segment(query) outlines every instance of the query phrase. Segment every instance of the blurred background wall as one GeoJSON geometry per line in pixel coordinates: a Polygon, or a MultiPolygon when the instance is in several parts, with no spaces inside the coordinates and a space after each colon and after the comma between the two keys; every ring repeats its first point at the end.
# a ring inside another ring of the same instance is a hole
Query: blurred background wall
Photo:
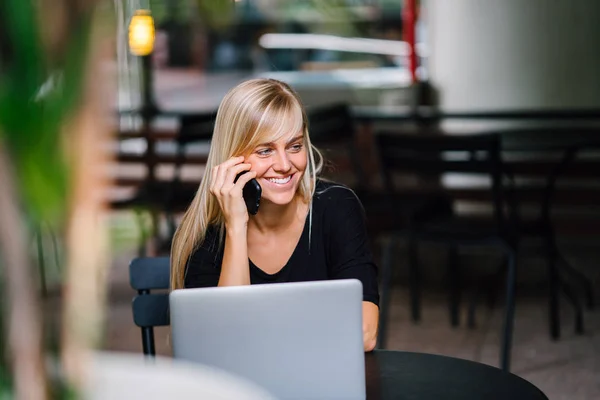
{"type": "Polygon", "coordinates": [[[600,1],[594,0],[428,0],[424,2],[429,40],[429,72],[432,85],[437,89],[441,108],[445,110],[483,110],[573,108],[588,108],[600,105],[600,7],[600,1]]]}

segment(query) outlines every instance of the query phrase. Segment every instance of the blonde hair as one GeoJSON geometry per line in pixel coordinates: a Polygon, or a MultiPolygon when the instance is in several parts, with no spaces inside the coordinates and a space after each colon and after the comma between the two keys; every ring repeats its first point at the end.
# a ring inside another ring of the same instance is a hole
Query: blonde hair
{"type": "Polygon", "coordinates": [[[210,182],[209,175],[212,168],[235,156],[248,155],[260,144],[275,141],[281,137],[302,131],[305,145],[307,149],[307,167],[299,187],[298,194],[306,203],[310,203],[315,192],[317,176],[321,171],[323,162],[321,154],[310,142],[307,117],[299,97],[286,83],[272,79],[253,79],[241,83],[226,94],[218,108],[205,174],[194,197],[174,235],[171,253],[171,290],[183,288],[188,260],[198,246],[204,242],[207,230],[211,226],[217,226],[221,245],[224,231],[224,218],[217,200],[209,191],[210,182]]]}

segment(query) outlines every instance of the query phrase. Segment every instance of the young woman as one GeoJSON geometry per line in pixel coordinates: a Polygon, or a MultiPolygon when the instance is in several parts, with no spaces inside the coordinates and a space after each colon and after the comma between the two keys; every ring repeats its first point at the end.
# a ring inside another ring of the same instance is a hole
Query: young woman
{"type": "Polygon", "coordinates": [[[198,287],[241,285],[263,283],[308,281],[351,278],[359,279],[363,286],[363,330],[365,352],[375,348],[378,325],[378,300],[377,270],[369,248],[362,206],[354,192],[344,186],[317,179],[322,165],[321,154],[311,145],[305,112],[298,96],[287,84],[271,79],[255,79],[241,83],[226,94],[218,110],[205,176],[174,237],[171,258],[171,289],[198,287]],[[259,210],[255,215],[249,215],[242,193],[243,186],[254,177],[263,189],[259,210]]]}

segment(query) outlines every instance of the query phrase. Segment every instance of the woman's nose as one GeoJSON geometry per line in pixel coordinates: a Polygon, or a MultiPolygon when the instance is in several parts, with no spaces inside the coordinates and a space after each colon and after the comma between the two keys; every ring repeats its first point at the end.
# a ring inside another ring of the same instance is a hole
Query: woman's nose
{"type": "Polygon", "coordinates": [[[288,155],[285,151],[283,152],[277,152],[275,162],[273,166],[273,170],[280,172],[286,172],[290,170],[291,166],[291,164],[288,157],[288,155]]]}

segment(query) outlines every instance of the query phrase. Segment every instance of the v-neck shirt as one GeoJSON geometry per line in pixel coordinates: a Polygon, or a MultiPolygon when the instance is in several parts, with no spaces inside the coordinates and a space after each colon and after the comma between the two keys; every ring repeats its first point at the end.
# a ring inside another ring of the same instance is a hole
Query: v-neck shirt
{"type": "MultiPolygon", "coordinates": [[[[308,214],[299,240],[286,264],[274,274],[267,273],[249,259],[250,275],[251,284],[279,283],[288,282],[314,281],[332,279],[359,279],[363,287],[363,300],[378,304],[379,300],[377,277],[377,268],[373,259],[367,234],[364,211],[360,201],[352,190],[340,184],[318,180],[312,203],[312,209],[308,214]]],[[[207,232],[205,240],[193,253],[188,262],[185,278],[185,288],[218,286],[224,249],[219,243],[218,228],[210,227],[207,232]]]]}
{"type": "MultiPolygon", "coordinates": [[[[303,228],[298,241],[286,263],[276,272],[272,274],[266,272],[254,263],[250,257],[249,262],[251,274],[252,278],[253,273],[265,280],[265,284],[268,281],[277,282],[285,282],[289,280],[278,280],[280,275],[286,275],[289,265],[294,262],[296,254],[308,251],[308,249],[303,245],[305,241],[308,243],[308,233],[311,215],[308,213],[303,224],[303,228]]],[[[253,283],[264,283],[262,282],[250,282],[253,283]]]]}

